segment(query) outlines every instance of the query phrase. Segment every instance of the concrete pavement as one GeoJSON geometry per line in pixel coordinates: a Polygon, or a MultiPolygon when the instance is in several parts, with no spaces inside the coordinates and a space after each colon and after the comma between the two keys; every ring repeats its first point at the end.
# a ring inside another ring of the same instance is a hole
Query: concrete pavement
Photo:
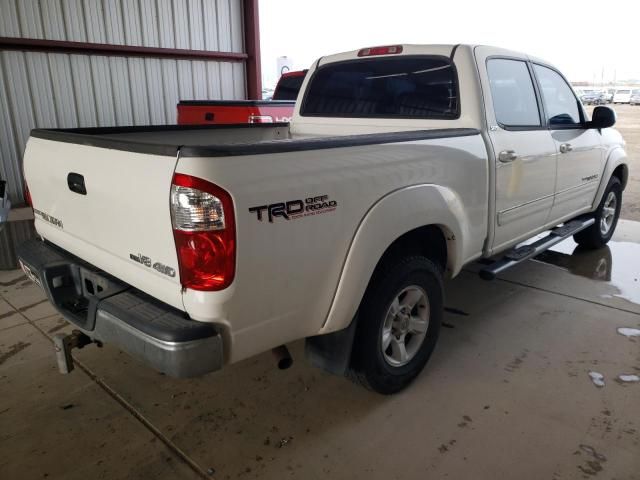
{"type": "Polygon", "coordinates": [[[473,272],[473,266],[447,285],[447,312],[439,346],[426,369],[410,388],[393,397],[381,397],[309,366],[304,359],[302,341],[291,346],[295,366],[286,371],[277,371],[268,353],[199,379],[176,380],[154,372],[109,345],[101,349],[91,346],[75,353],[81,367],[66,377],[56,373],[50,335],[70,329],[20,271],[0,272],[0,478],[200,478],[403,479],[426,478],[481,479],[509,478],[528,479],[640,479],[640,383],[623,382],[619,375],[640,375],[640,337],[621,335],[618,328],[640,329],[640,223],[622,222],[610,247],[598,253],[577,251],[569,241],[538,260],[524,263],[493,282],[482,281],[473,272]],[[604,388],[594,385],[590,373],[604,376],[604,388]]]}

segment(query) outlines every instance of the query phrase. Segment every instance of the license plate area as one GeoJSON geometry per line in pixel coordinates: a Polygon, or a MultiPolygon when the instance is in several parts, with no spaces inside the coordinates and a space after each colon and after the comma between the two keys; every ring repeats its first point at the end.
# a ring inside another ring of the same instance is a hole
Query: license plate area
{"type": "Polygon", "coordinates": [[[46,288],[52,302],[61,313],[69,320],[84,330],[90,331],[94,329],[97,308],[100,301],[127,289],[128,285],[111,278],[104,274],[90,270],[81,265],[71,264],[64,264],[46,268],[44,273],[46,288]]]}

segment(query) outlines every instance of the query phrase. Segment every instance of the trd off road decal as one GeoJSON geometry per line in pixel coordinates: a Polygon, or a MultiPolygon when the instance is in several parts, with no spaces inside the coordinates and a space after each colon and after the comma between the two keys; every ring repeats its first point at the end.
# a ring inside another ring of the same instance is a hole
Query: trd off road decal
{"type": "Polygon", "coordinates": [[[287,220],[292,220],[300,218],[334,211],[338,205],[337,201],[329,199],[328,195],[322,195],[311,197],[283,202],[253,207],[249,208],[249,212],[256,214],[257,220],[261,221],[266,217],[271,224],[277,216],[287,220]]]}

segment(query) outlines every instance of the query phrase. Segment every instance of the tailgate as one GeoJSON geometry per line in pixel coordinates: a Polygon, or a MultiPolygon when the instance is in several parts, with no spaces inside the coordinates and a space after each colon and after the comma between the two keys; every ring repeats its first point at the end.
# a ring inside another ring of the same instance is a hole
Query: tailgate
{"type": "Polygon", "coordinates": [[[181,101],[177,106],[177,124],[184,125],[225,124],[235,124],[281,122],[290,122],[293,113],[295,102],[291,101],[257,101],[247,100],[245,101],[181,101]],[[268,118],[252,118],[254,117],[270,117],[268,118]]]}
{"type": "Polygon", "coordinates": [[[24,169],[34,208],[36,229],[44,238],[97,267],[176,308],[183,309],[178,263],[172,228],[169,203],[171,183],[176,161],[176,155],[149,154],[55,141],[30,137],[25,153],[24,169]]]}

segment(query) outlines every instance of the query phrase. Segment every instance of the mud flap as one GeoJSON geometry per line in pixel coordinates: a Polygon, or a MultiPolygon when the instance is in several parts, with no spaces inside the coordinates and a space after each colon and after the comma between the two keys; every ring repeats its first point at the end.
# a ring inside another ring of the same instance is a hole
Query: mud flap
{"type": "Polygon", "coordinates": [[[335,375],[344,375],[349,367],[354,337],[355,337],[358,316],[356,315],[350,324],[347,328],[332,333],[305,338],[305,355],[312,365],[335,375]]]}

